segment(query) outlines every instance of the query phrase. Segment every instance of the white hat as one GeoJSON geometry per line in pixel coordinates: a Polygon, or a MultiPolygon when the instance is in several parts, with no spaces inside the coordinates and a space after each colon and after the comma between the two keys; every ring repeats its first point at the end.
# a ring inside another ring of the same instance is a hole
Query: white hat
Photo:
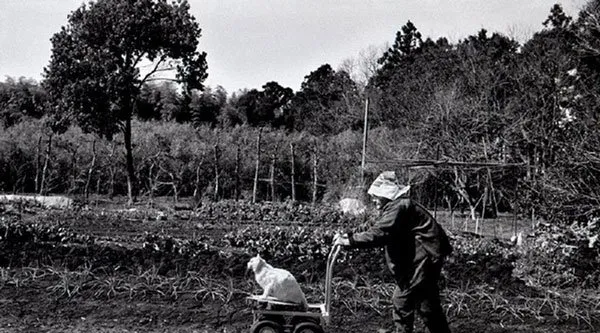
{"type": "Polygon", "coordinates": [[[394,200],[400,197],[405,194],[410,190],[410,186],[401,185],[398,183],[396,175],[394,171],[385,171],[380,174],[372,184],[369,189],[367,193],[370,195],[386,198],[390,200],[394,200]]]}

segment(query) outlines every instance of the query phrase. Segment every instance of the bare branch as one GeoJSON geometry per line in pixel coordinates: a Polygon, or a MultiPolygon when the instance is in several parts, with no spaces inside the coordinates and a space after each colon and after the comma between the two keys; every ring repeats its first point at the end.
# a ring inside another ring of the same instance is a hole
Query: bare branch
{"type": "Polygon", "coordinates": [[[148,79],[158,71],[160,65],[165,61],[167,57],[166,55],[162,55],[160,59],[157,62],[153,69],[145,75],[143,79],[140,82],[140,84],[138,88],[142,88],[141,87],[144,83],[148,81],[148,79]]]}
{"type": "Polygon", "coordinates": [[[137,66],[142,59],[145,54],[146,53],[142,53],[138,55],[136,59],[135,59],[133,63],[133,67],[137,67],[137,66]]]}
{"type": "Polygon", "coordinates": [[[156,77],[158,78],[151,78],[146,80],[145,82],[163,81],[167,81],[172,82],[179,83],[180,81],[176,79],[170,78],[156,77]]]}

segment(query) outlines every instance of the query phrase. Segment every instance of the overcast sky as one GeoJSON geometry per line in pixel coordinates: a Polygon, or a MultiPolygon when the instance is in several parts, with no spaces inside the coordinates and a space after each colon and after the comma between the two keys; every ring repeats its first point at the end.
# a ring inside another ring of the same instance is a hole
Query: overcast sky
{"type": "MultiPolygon", "coordinates": [[[[328,62],[334,69],[345,59],[357,56],[360,51],[372,45],[377,46],[393,43],[397,31],[410,19],[425,37],[446,37],[455,42],[484,28],[491,32],[500,32],[523,40],[542,28],[542,24],[554,3],[560,3],[568,14],[575,17],[587,0],[200,0],[189,0],[192,12],[203,29],[199,47],[208,53],[209,76],[206,84],[212,86],[221,85],[230,93],[245,88],[259,88],[269,81],[276,81],[283,86],[297,90],[306,75],[328,62]]],[[[82,4],[82,0],[0,0],[0,81],[4,81],[6,76],[31,78],[41,81],[43,69],[48,63],[51,51],[50,37],[67,23],[67,15],[82,4]]]]}

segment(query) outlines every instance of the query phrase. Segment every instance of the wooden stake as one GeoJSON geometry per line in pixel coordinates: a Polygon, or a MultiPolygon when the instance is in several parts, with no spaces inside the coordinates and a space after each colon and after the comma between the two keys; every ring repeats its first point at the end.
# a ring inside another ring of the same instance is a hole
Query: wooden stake
{"type": "Polygon", "coordinates": [[[50,161],[51,149],[52,143],[53,133],[50,133],[48,137],[46,150],[45,155],[44,165],[42,171],[40,187],[39,191],[39,195],[44,195],[46,191],[46,176],[50,161]]]}
{"type": "Polygon", "coordinates": [[[89,189],[92,176],[92,175],[94,171],[96,160],[96,139],[94,139],[92,143],[92,160],[89,168],[84,191],[85,199],[88,200],[89,198],[89,189]]]}
{"type": "Polygon", "coordinates": [[[262,128],[260,128],[259,131],[256,144],[256,153],[255,172],[253,188],[252,203],[256,203],[257,196],[258,178],[260,162],[260,147],[262,131],[262,128]]]}
{"type": "MultiPolygon", "coordinates": [[[[517,232],[517,228],[518,230],[517,223],[517,212],[516,205],[513,205],[512,210],[513,208],[513,234],[516,238],[517,232]]],[[[518,192],[518,179],[515,183],[514,193],[513,200],[517,201],[516,200],[518,192]]]]}
{"type": "Polygon", "coordinates": [[[275,165],[276,157],[275,153],[272,153],[271,158],[271,162],[269,170],[270,176],[269,180],[271,201],[275,201],[275,165]]]}
{"type": "MultiPolygon", "coordinates": [[[[434,184],[434,218],[437,219],[437,213],[438,193],[438,183],[437,180],[434,184]]],[[[439,160],[440,156],[440,146],[438,143],[436,151],[436,159],[439,160]]],[[[437,167],[436,169],[436,178],[437,176],[437,167]]]]}
{"type": "Polygon", "coordinates": [[[313,188],[312,199],[312,203],[315,204],[317,199],[317,186],[318,178],[317,169],[318,165],[317,156],[317,149],[316,144],[313,151],[313,188]]]}
{"type": "Polygon", "coordinates": [[[39,194],[40,186],[40,173],[41,153],[41,147],[43,135],[41,133],[38,139],[38,142],[36,150],[36,165],[35,186],[35,192],[39,194]]]}
{"type": "Polygon", "coordinates": [[[174,174],[173,172],[168,172],[169,175],[171,179],[171,184],[173,191],[173,195],[174,203],[177,204],[178,202],[178,194],[177,179],[174,174]]]}
{"type": "MultiPolygon", "coordinates": [[[[481,221],[483,222],[485,217],[485,213],[487,201],[488,193],[488,187],[486,186],[484,190],[482,205],[481,216],[481,221]]],[[[476,234],[479,234],[479,228],[477,225],[476,230],[476,234]]],[[[479,221],[479,220],[480,219],[476,220],[479,221]]]]}
{"type": "Polygon", "coordinates": [[[363,187],[365,186],[365,181],[364,176],[365,178],[366,156],[366,148],[368,136],[368,113],[369,105],[369,101],[368,97],[365,101],[364,121],[363,128],[363,141],[362,152],[361,167],[361,171],[360,186],[363,187]]]}
{"type": "Polygon", "coordinates": [[[240,177],[239,173],[240,165],[240,147],[238,143],[236,151],[235,172],[235,199],[239,201],[240,193],[240,177]]]}
{"type": "Polygon", "coordinates": [[[115,160],[116,144],[113,140],[111,152],[109,156],[109,160],[113,162],[110,166],[109,171],[110,175],[109,180],[109,194],[108,194],[110,199],[113,199],[115,190],[115,177],[116,171],[115,160]]]}
{"type": "Polygon", "coordinates": [[[296,201],[295,180],[295,153],[294,144],[290,142],[291,156],[291,198],[292,202],[296,201]]]}
{"type": "Polygon", "coordinates": [[[214,165],[215,179],[214,196],[214,200],[218,200],[219,196],[220,184],[219,185],[220,180],[219,173],[219,149],[218,144],[217,142],[214,146],[214,165]]]}

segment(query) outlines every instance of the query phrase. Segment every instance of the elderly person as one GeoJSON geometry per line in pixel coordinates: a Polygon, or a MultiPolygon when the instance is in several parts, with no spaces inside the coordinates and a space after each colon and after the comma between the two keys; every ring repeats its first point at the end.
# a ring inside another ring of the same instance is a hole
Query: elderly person
{"type": "Polygon", "coordinates": [[[397,284],[392,297],[394,322],[397,332],[413,332],[414,328],[415,309],[419,312],[425,324],[431,333],[445,333],[450,332],[447,320],[440,303],[438,281],[444,260],[452,251],[447,235],[427,209],[410,199],[407,194],[410,187],[399,185],[395,173],[389,170],[380,174],[369,188],[368,192],[381,214],[368,231],[357,233],[337,234],[333,242],[346,248],[361,248],[384,247],[387,264],[397,284]]]}

